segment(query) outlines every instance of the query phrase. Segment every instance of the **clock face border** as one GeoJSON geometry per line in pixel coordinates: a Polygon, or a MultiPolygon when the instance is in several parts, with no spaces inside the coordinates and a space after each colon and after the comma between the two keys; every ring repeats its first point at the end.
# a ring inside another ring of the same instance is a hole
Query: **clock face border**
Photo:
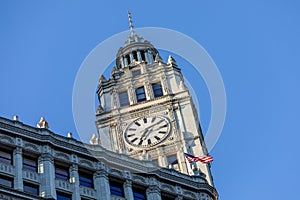
{"type": "Polygon", "coordinates": [[[166,117],[159,115],[153,115],[149,116],[146,116],[138,118],[129,123],[129,124],[126,128],[123,134],[123,137],[126,144],[132,147],[139,148],[147,148],[155,146],[163,142],[171,134],[172,126],[172,125],[170,121],[171,120],[166,117]]]}

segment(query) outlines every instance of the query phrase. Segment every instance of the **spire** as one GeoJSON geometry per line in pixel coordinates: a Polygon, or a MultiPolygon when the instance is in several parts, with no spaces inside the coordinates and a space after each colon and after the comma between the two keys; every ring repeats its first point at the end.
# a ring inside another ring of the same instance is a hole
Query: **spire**
{"type": "Polygon", "coordinates": [[[132,36],[136,33],[134,33],[134,29],[132,28],[134,28],[131,15],[130,11],[128,11],[128,19],[130,31],[130,35],[132,36]]]}
{"type": "Polygon", "coordinates": [[[143,38],[139,36],[135,33],[133,24],[131,14],[129,10],[128,12],[128,23],[129,21],[130,34],[128,38],[125,42],[126,45],[136,42],[143,42],[144,40],[143,38]]]}

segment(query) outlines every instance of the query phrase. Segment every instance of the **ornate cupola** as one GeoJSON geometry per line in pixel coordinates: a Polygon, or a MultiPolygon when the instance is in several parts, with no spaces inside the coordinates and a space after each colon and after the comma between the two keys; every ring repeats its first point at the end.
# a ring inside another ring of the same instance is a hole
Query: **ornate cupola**
{"type": "Polygon", "coordinates": [[[120,48],[117,54],[116,63],[116,65],[118,69],[123,68],[129,66],[133,64],[144,62],[149,64],[150,63],[154,62],[156,57],[158,54],[158,52],[151,43],[146,40],[144,40],[144,38],[140,36],[135,33],[130,12],[128,12],[128,18],[129,22],[130,34],[125,42],[125,46],[120,48]]]}

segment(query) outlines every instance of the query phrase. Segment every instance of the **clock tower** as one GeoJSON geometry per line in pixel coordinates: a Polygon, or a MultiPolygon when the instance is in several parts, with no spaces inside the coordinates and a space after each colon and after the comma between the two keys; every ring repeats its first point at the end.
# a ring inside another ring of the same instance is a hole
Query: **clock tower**
{"type": "Polygon", "coordinates": [[[203,164],[199,162],[191,164],[184,158],[184,153],[200,155],[207,155],[207,151],[198,117],[198,114],[189,91],[184,82],[184,79],[180,68],[173,57],[169,56],[168,60],[164,62],[156,48],[149,42],[135,33],[132,23],[130,13],[128,13],[130,32],[124,46],[119,49],[116,56],[116,66],[113,67],[109,78],[100,77],[97,92],[99,103],[96,113],[96,124],[98,132],[99,144],[109,150],[135,158],[149,160],[161,167],[169,167],[172,162],[175,170],[190,175],[195,175],[199,173],[204,173],[209,184],[213,185],[209,164],[203,164]],[[177,159],[178,163],[174,164],[177,159]]]}

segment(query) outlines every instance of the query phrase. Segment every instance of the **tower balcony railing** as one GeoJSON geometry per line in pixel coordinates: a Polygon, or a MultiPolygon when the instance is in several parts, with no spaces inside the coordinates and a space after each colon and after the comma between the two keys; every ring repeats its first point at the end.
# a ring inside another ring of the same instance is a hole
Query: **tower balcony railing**
{"type": "Polygon", "coordinates": [[[4,162],[0,162],[0,172],[7,174],[14,175],[15,170],[14,166],[4,162]]]}

